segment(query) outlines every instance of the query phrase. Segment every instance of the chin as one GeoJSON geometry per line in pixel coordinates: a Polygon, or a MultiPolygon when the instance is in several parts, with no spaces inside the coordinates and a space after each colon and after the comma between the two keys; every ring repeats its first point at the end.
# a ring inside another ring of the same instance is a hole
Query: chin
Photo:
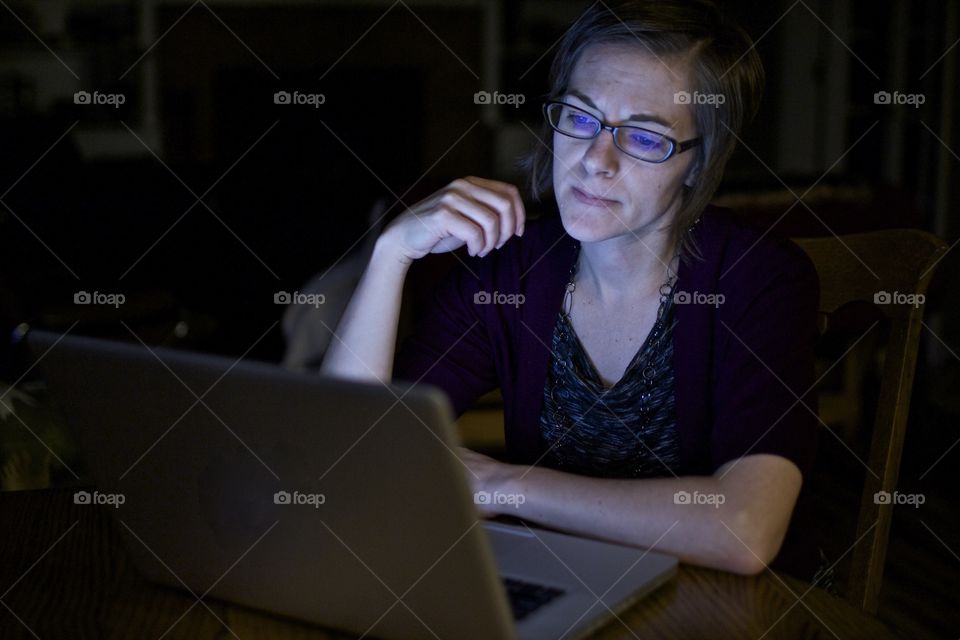
{"type": "Polygon", "coordinates": [[[608,239],[621,234],[626,230],[623,224],[614,217],[614,213],[596,208],[588,207],[575,201],[565,203],[560,213],[561,220],[566,233],[579,242],[595,242],[608,239]]]}

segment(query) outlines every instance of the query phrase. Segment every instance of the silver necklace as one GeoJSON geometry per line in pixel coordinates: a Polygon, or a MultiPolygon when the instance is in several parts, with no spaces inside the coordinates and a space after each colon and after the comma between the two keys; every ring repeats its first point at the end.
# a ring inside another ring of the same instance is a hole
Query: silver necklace
{"type": "MultiPolygon", "coordinates": [[[[579,261],[581,244],[577,242],[574,250],[575,254],[573,263],[568,276],[562,310],[569,321],[569,314],[572,309],[572,299],[576,286],[574,280],[579,268],[579,261]]],[[[670,266],[676,261],[679,268],[679,246],[673,258],[667,266],[668,275],[666,281],[659,287],[660,301],[660,306],[658,311],[657,320],[659,321],[663,313],[665,304],[672,294],[674,285],[678,276],[670,266]]]]}
{"type": "MultiPolygon", "coordinates": [[[[556,396],[556,381],[550,378],[554,383],[548,386],[552,402],[552,415],[554,424],[564,426],[551,447],[554,451],[554,456],[564,467],[567,463],[569,433],[576,423],[572,423],[556,396]]],[[[644,405],[639,410],[641,423],[635,437],[641,438],[646,449],[651,448],[647,445],[649,414],[649,408],[645,403],[655,383],[656,368],[653,363],[648,363],[642,371],[642,393],[640,397],[644,405]]],[[[667,303],[673,294],[673,286],[677,277],[668,264],[668,278],[660,287],[660,301],[657,316],[648,338],[659,342],[664,334],[664,314],[669,305],[667,303]]],[[[572,307],[572,296],[576,287],[574,280],[579,264],[580,243],[576,243],[574,261],[571,267],[566,288],[562,313],[566,321],[560,324],[561,337],[565,341],[570,339],[568,332],[574,330],[568,313],[572,307]]],[[[643,469],[642,463],[634,462],[634,476],[640,476],[643,469]]],[[[679,248],[673,259],[679,259],[679,248]]]]}

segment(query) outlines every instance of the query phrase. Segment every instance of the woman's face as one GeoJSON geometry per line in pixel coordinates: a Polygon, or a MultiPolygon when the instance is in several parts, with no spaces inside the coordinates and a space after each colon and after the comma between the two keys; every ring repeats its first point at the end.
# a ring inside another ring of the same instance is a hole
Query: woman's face
{"type": "MultiPolygon", "coordinates": [[[[616,148],[610,131],[605,130],[592,140],[575,139],[554,131],[553,179],[555,195],[564,227],[568,234],[582,242],[595,242],[624,235],[645,237],[650,231],[666,229],[680,203],[681,188],[686,180],[689,184],[697,153],[693,150],[671,156],[667,161],[657,164],[635,159],[616,148]]],[[[662,61],[635,46],[598,45],[586,50],[574,68],[568,91],[560,100],[582,109],[611,125],[635,125],[661,133],[681,142],[697,137],[691,105],[674,102],[674,93],[689,90],[688,65],[674,59],[662,61]]]]}

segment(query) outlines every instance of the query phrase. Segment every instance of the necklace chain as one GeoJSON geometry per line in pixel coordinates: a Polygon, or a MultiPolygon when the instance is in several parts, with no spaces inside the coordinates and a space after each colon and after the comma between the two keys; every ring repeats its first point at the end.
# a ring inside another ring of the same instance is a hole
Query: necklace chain
{"type": "MultiPolygon", "coordinates": [[[[569,319],[569,314],[572,309],[572,299],[576,286],[574,279],[578,271],[579,264],[580,244],[578,241],[575,246],[574,253],[575,251],[574,260],[568,276],[563,304],[563,312],[569,319]]],[[[670,267],[671,264],[679,259],[680,252],[679,247],[671,262],[667,266],[668,275],[666,281],[659,287],[660,299],[660,310],[658,313],[658,319],[663,310],[663,305],[673,293],[673,287],[678,276],[670,267]]]]}
{"type": "MultiPolygon", "coordinates": [[[[664,303],[672,296],[674,283],[678,277],[680,252],[683,242],[679,242],[671,263],[667,265],[668,275],[667,279],[660,287],[660,306],[658,314],[658,320],[664,311],[664,303]],[[673,273],[669,265],[677,260],[677,273],[673,273]]],[[[575,287],[574,278],[578,270],[581,242],[576,242],[574,250],[574,259],[568,276],[562,308],[562,312],[569,318],[569,314],[572,309],[572,298],[575,287]]],[[[694,229],[701,222],[702,216],[698,216],[686,230],[685,235],[690,237],[694,229]]]]}

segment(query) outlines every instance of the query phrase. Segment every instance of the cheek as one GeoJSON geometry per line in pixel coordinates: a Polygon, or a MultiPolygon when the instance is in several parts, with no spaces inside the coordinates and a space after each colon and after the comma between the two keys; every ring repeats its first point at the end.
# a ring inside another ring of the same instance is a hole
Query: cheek
{"type": "Polygon", "coordinates": [[[671,165],[670,161],[659,165],[653,165],[653,174],[656,176],[655,181],[661,188],[669,190],[680,187],[686,174],[686,167],[680,163],[671,165]]]}
{"type": "Polygon", "coordinates": [[[624,183],[631,185],[624,195],[639,205],[646,203],[661,203],[672,198],[675,193],[682,187],[683,173],[671,168],[654,165],[641,165],[629,168],[629,175],[624,176],[624,183]]]}
{"type": "Polygon", "coordinates": [[[554,168],[554,175],[560,175],[571,172],[585,152],[585,141],[574,139],[554,132],[553,148],[554,168]]]}
{"type": "Polygon", "coordinates": [[[565,140],[558,139],[556,133],[553,143],[553,161],[554,175],[560,175],[569,164],[570,150],[565,140]]]}

